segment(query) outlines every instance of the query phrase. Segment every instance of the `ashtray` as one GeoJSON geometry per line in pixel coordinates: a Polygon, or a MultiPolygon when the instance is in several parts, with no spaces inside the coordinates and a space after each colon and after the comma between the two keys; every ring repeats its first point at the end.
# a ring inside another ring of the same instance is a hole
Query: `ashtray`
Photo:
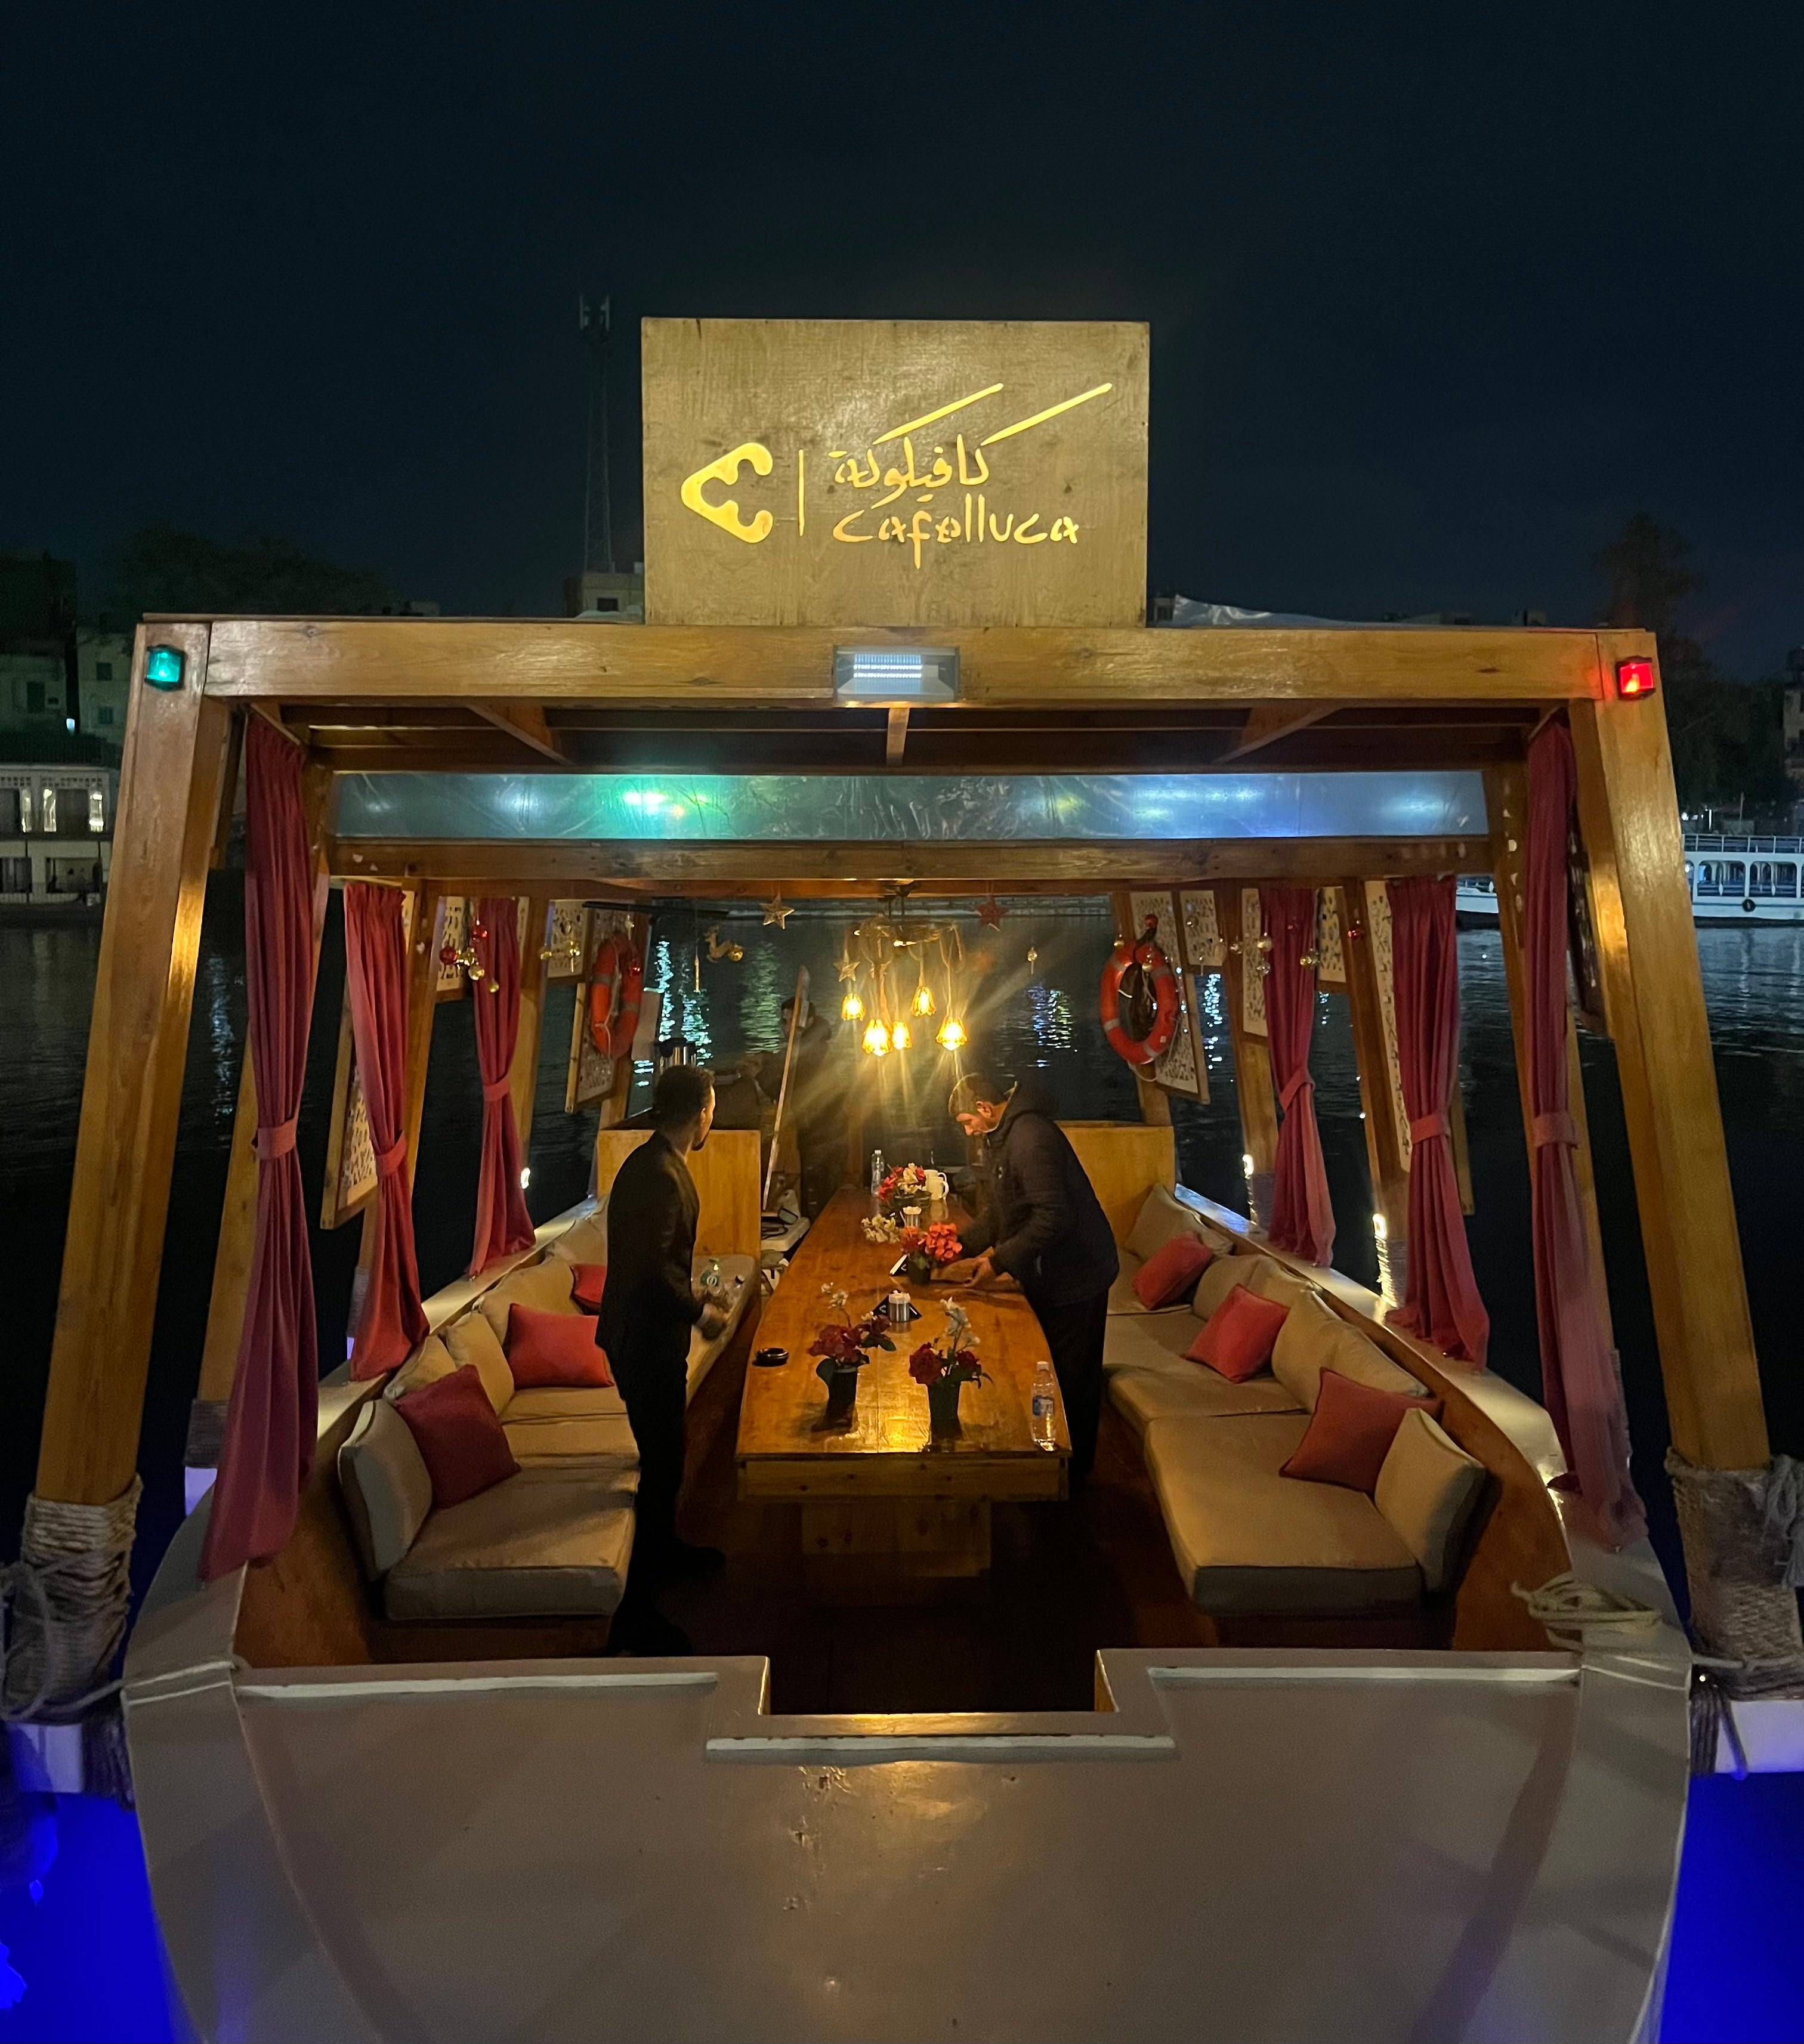
{"type": "Polygon", "coordinates": [[[767,1369],[782,1366],[789,1361],[789,1353],[787,1349],[779,1347],[762,1348],[756,1352],[752,1358],[754,1366],[767,1369]]]}

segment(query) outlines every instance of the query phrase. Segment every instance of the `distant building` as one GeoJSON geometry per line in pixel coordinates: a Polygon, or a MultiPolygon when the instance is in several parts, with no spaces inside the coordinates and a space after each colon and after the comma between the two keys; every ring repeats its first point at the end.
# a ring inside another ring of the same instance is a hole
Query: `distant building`
{"type": "Polygon", "coordinates": [[[21,759],[0,741],[0,901],[46,905],[99,898],[109,878],[118,777],[111,764],[42,764],[21,759]]]}
{"type": "Polygon", "coordinates": [[[132,641],[129,636],[102,627],[79,627],[75,639],[78,732],[116,747],[122,747],[132,659],[132,641]]]}
{"type": "Polygon", "coordinates": [[[632,574],[593,571],[566,578],[563,589],[567,616],[590,617],[616,617],[624,621],[643,621],[644,616],[643,566],[632,574]]]}

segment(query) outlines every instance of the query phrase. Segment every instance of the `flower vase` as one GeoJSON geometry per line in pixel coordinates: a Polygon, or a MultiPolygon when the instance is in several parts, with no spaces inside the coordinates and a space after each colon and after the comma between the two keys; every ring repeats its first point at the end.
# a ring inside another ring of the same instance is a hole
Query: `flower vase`
{"type": "Polygon", "coordinates": [[[905,1264],[905,1272],[909,1279],[914,1283],[925,1285],[932,1282],[935,1270],[933,1260],[923,1252],[917,1251],[909,1255],[905,1264]]]}
{"type": "Polygon", "coordinates": [[[856,1370],[843,1370],[833,1372],[827,1381],[826,1416],[829,1420],[843,1420],[851,1414],[856,1400],[860,1372],[856,1370]]]}
{"type": "Polygon", "coordinates": [[[931,1433],[936,1439],[957,1435],[961,1431],[960,1416],[960,1397],[964,1385],[961,1379],[943,1379],[928,1386],[931,1433]]]}

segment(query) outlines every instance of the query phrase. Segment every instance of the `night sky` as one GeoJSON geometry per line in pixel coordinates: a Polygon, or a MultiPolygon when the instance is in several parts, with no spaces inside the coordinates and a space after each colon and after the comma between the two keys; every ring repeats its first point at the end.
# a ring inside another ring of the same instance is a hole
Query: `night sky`
{"type": "Polygon", "coordinates": [[[1689,534],[1706,583],[1686,619],[1731,673],[1775,672],[1804,619],[1804,8],[1574,5],[1556,7],[826,6],[37,9],[7,29],[0,544],[73,555],[93,597],[106,550],[140,521],[280,533],[457,611],[552,613],[581,550],[583,413],[578,293],[610,291],[623,328],[614,401],[621,552],[637,551],[637,321],[642,314],[1144,317],[1152,328],[1152,586],[1244,605],[1364,618],[1439,609],[1588,624],[1600,613],[1592,553],[1638,508],[1689,534]]]}

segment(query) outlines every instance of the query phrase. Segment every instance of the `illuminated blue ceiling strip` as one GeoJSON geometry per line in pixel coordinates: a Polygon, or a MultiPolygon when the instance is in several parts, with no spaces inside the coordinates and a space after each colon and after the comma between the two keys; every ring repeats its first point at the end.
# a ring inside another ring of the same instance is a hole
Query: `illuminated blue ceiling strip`
{"type": "Polygon", "coordinates": [[[340,838],[748,842],[996,842],[1352,837],[1445,837],[1484,834],[1487,824],[1480,774],[1452,771],[992,776],[373,774],[340,776],[337,829],[340,838]]]}

